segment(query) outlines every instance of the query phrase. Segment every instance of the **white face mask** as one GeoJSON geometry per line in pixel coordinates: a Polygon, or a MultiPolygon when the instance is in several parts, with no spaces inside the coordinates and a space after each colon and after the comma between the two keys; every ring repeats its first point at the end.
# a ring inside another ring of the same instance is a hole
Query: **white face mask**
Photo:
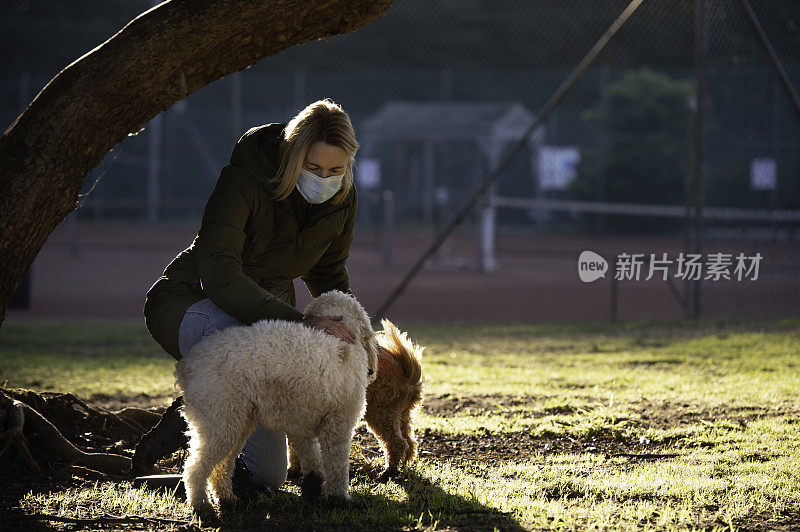
{"type": "Polygon", "coordinates": [[[309,203],[316,204],[323,203],[335,195],[340,189],[344,174],[330,176],[326,178],[322,178],[307,170],[302,168],[298,177],[296,187],[298,190],[309,203]]]}

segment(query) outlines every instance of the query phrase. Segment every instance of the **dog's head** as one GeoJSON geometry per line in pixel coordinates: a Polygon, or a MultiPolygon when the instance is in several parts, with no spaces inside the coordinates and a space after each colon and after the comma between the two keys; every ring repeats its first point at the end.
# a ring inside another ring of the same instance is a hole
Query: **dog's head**
{"type": "Polygon", "coordinates": [[[377,375],[378,342],[370,322],[369,316],[353,295],[336,290],[332,290],[321,295],[308,304],[304,311],[305,316],[342,316],[342,322],[351,330],[366,352],[367,356],[368,384],[373,382],[377,375]]]}

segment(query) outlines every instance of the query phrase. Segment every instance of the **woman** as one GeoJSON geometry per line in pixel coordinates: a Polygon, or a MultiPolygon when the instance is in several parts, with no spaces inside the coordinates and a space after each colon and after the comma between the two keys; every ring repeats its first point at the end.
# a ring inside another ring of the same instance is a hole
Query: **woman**
{"type": "MultiPolygon", "coordinates": [[[[295,307],[293,279],[300,276],[313,297],[333,289],[349,292],[349,276],[345,265],[352,239],[358,199],[353,182],[353,164],[358,145],[349,116],[336,104],[327,99],[312,103],[286,124],[269,124],[249,130],[236,144],[229,164],[224,168],[206,206],[199,231],[192,244],[169,264],[147,294],[144,309],[145,322],[153,338],[176,360],[187,355],[194,344],[217,330],[267,319],[298,321],[352,343],[355,336],[336,316],[306,319],[295,307]]],[[[286,436],[259,426],[246,443],[242,453],[255,482],[274,489],[287,478],[286,436]]]]}

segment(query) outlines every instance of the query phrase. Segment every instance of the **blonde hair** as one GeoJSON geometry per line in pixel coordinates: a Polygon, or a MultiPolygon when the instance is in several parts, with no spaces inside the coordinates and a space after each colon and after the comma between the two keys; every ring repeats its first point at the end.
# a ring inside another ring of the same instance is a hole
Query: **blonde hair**
{"type": "Polygon", "coordinates": [[[340,106],[329,99],[323,99],[310,104],[296,115],[284,128],[283,137],[280,147],[280,163],[278,171],[273,180],[278,183],[275,192],[276,199],[282,200],[289,196],[295,186],[309,148],[313,143],[320,141],[344,149],[348,155],[340,190],[331,199],[331,203],[339,203],[348,195],[353,183],[353,170],[355,153],[359,147],[350,118],[340,106]]]}

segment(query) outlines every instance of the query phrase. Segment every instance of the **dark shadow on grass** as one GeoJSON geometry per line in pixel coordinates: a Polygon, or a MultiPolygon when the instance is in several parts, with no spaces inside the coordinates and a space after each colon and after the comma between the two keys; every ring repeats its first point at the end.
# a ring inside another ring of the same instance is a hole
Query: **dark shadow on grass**
{"type": "Polygon", "coordinates": [[[58,490],[64,486],[43,476],[13,476],[5,471],[0,474],[4,477],[0,484],[0,531],[42,531],[63,530],[53,523],[39,518],[35,515],[26,514],[19,506],[19,502],[29,493],[36,495],[47,493],[58,490]]]}
{"type": "Polygon", "coordinates": [[[520,524],[507,513],[485,505],[472,498],[466,498],[450,493],[413,470],[409,470],[397,481],[406,492],[409,502],[404,504],[406,511],[413,515],[428,514],[441,526],[462,529],[472,529],[479,530],[496,528],[500,530],[526,530],[520,524]]]}
{"type": "MultiPolygon", "coordinates": [[[[351,493],[353,499],[350,507],[342,508],[331,507],[325,500],[315,503],[306,503],[295,493],[281,490],[262,498],[240,510],[223,513],[214,525],[223,530],[250,529],[269,530],[339,530],[358,531],[411,529],[429,527],[463,530],[487,530],[521,531],[526,529],[509,515],[472,499],[450,493],[413,470],[407,470],[394,481],[407,493],[407,501],[397,502],[377,493],[351,493]]],[[[379,484],[370,476],[368,482],[377,490],[379,484]]],[[[357,480],[364,480],[364,475],[356,475],[357,480]]]]}

